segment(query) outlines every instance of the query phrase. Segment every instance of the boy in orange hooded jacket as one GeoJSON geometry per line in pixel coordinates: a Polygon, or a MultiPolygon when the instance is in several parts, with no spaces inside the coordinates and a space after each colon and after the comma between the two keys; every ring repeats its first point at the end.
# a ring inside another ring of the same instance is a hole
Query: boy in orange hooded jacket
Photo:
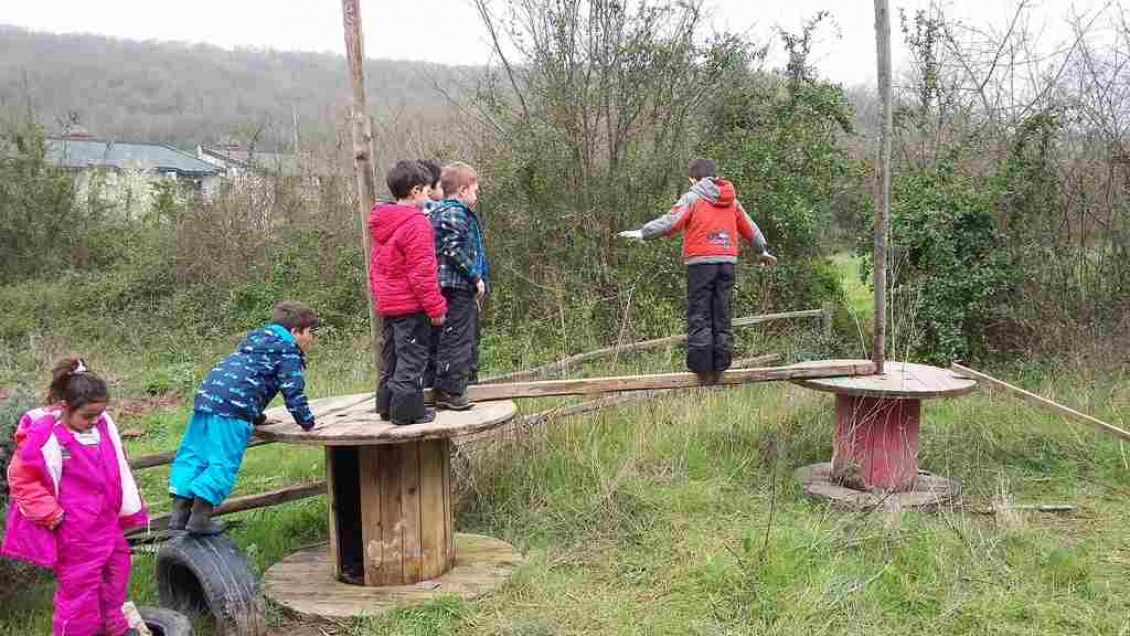
{"type": "Polygon", "coordinates": [[[687,367],[707,382],[714,382],[732,363],[732,292],[735,281],[734,267],[738,257],[738,237],[743,238],[757,250],[759,262],[774,265],[778,260],[768,252],[764,235],[738,202],[733,184],[716,176],[714,161],[698,157],[690,162],[688,170],[691,187],[667,214],[644,225],[641,229],[621,232],[621,237],[648,240],[683,232],[683,256],[687,269],[687,367]]]}

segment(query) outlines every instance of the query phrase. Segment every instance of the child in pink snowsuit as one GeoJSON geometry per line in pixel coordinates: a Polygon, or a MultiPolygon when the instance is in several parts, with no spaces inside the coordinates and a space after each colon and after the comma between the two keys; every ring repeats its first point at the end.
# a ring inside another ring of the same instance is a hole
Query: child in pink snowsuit
{"type": "Polygon", "coordinates": [[[16,434],[17,449],[7,471],[13,504],[9,509],[2,554],[55,570],[58,585],[54,600],[53,632],[55,636],[136,636],[121,610],[127,599],[131,556],[122,529],[147,524],[147,513],[127,463],[118,431],[105,409],[109,398],[105,383],[89,372],[81,359],[66,359],[56,365],[46,407],[29,411],[20,420],[16,434]]]}

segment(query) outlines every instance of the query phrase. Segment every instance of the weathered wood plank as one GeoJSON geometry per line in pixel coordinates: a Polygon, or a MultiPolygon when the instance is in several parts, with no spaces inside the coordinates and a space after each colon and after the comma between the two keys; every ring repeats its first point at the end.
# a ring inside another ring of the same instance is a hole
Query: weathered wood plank
{"type": "Polygon", "coordinates": [[[422,528],[420,490],[421,477],[420,473],[421,465],[420,459],[421,445],[429,442],[414,442],[400,446],[402,458],[401,475],[402,526],[403,582],[413,582],[422,580],[423,560],[421,537],[422,528]]]}
{"type": "MultiPolygon", "coordinates": [[[[467,389],[468,398],[474,402],[510,399],[646,390],[666,390],[708,385],[695,374],[683,372],[663,374],[541,381],[471,386],[467,389]]],[[[807,365],[727,370],[716,385],[733,385],[753,382],[776,381],[828,377],[869,375],[874,372],[874,363],[856,360],[807,365]]],[[[425,399],[432,399],[429,390],[425,399]]]]}
{"type": "Polygon", "coordinates": [[[1068,407],[993,377],[955,363],[950,368],[956,372],[983,381],[993,386],[1012,393],[1024,401],[1083,423],[1089,424],[1122,439],[1130,440],[1130,432],[1068,407]]]}
{"type": "Polygon", "coordinates": [[[423,569],[426,575],[430,577],[447,569],[446,556],[448,548],[447,535],[451,530],[451,521],[446,515],[444,484],[444,456],[448,451],[447,444],[437,441],[420,442],[420,524],[421,532],[420,545],[423,555],[423,569]]]}
{"type": "Polygon", "coordinates": [[[331,447],[325,447],[325,465],[328,522],[328,529],[331,561],[334,565],[334,579],[341,579],[341,562],[339,548],[339,535],[336,499],[333,485],[334,465],[334,456],[335,449],[331,447]]]}
{"type": "MultiPolygon", "coordinates": [[[[380,540],[382,555],[374,582],[370,583],[367,574],[366,583],[372,585],[398,585],[404,583],[403,542],[403,504],[401,492],[402,467],[405,445],[370,447],[377,458],[377,471],[379,483],[381,536],[370,538],[366,541],[380,540]]],[[[372,502],[362,501],[363,506],[372,505],[372,502]]]]}
{"type": "MultiPolygon", "coordinates": [[[[214,515],[219,516],[232,514],[249,510],[272,506],[288,502],[309,498],[326,494],[326,481],[318,481],[305,484],[292,486],[256,494],[230,498],[215,510],[214,515]]],[[[126,535],[143,534],[148,530],[159,530],[167,527],[169,518],[168,514],[151,517],[149,527],[130,530],[126,535]]]]}
{"type": "Polygon", "coordinates": [[[363,577],[366,585],[382,585],[381,571],[383,567],[383,536],[382,485],[377,447],[360,447],[358,451],[360,482],[360,493],[362,556],[364,571],[363,577]]]}
{"type": "MultiPolygon", "coordinates": [[[[662,338],[614,346],[574,355],[536,368],[488,377],[481,380],[480,385],[526,380],[545,375],[566,370],[570,367],[584,362],[616,355],[683,343],[687,337],[684,333],[662,338]]],[[[732,327],[750,326],[776,320],[800,318],[825,318],[825,309],[815,309],[762,315],[739,318],[732,321],[732,327]]]]}

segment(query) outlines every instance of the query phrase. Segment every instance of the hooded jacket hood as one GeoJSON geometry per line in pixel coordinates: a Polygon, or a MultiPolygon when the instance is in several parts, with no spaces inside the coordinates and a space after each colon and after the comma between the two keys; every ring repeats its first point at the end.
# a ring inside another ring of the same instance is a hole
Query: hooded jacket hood
{"type": "Polygon", "coordinates": [[[736,198],[736,192],[732,183],[725,179],[719,178],[709,177],[700,180],[692,186],[691,191],[712,204],[717,207],[724,207],[728,206],[734,202],[736,198]]]}
{"type": "Polygon", "coordinates": [[[373,238],[379,243],[386,243],[401,226],[413,215],[422,215],[421,210],[414,207],[393,203],[380,203],[373,210],[370,216],[369,225],[373,238]]]}

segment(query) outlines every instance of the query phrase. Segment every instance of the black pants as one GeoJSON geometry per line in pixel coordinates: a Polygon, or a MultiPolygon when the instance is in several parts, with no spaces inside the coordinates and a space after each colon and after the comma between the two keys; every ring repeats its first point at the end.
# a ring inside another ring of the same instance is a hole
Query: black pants
{"type": "Polygon", "coordinates": [[[408,316],[384,317],[382,331],[382,365],[377,393],[377,410],[397,423],[413,423],[424,415],[423,377],[428,361],[431,336],[431,325],[426,313],[409,314],[408,316]]]}
{"type": "Polygon", "coordinates": [[[731,367],[733,344],[732,324],[732,292],[735,282],[734,263],[710,263],[687,265],[687,368],[696,373],[706,373],[723,371],[731,367]]]}
{"type": "Polygon", "coordinates": [[[479,311],[475,292],[461,289],[450,289],[444,288],[443,293],[447,301],[448,308],[445,323],[434,331],[434,360],[435,370],[433,386],[438,390],[457,395],[463,394],[468,384],[477,380],[479,329],[479,311]]]}

